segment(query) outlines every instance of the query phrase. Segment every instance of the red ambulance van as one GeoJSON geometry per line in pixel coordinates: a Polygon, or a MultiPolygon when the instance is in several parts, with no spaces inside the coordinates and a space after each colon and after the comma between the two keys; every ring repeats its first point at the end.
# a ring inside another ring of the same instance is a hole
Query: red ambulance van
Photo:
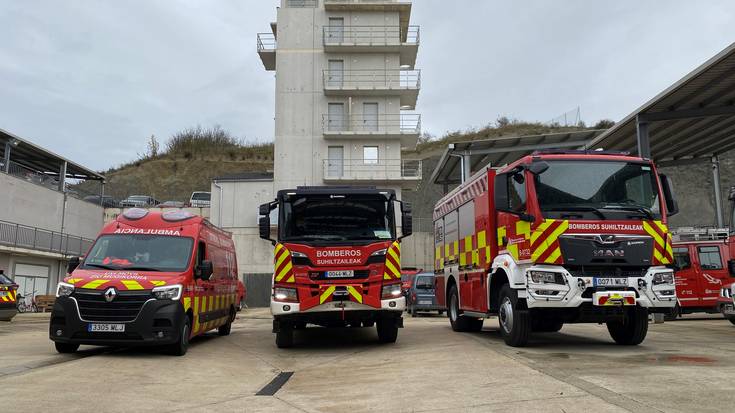
{"type": "Polygon", "coordinates": [[[181,210],[157,212],[134,208],[128,210],[104,227],[86,257],[72,259],[67,270],[68,274],[57,287],[57,297],[51,317],[49,335],[60,353],[75,352],[80,345],[130,346],[147,345],[166,346],[171,354],[182,355],[186,353],[190,338],[217,328],[219,335],[229,335],[236,312],[237,300],[237,266],[234,245],[230,234],[212,225],[205,219],[181,210]]]}

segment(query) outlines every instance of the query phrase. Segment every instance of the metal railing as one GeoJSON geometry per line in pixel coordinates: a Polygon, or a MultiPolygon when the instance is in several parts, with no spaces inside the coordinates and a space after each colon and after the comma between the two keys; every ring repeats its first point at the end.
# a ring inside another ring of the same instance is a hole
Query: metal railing
{"type": "Polygon", "coordinates": [[[422,175],[422,160],[417,160],[388,159],[368,160],[361,159],[351,160],[346,160],[342,159],[336,160],[325,159],[323,162],[325,180],[390,180],[413,179],[421,179],[422,175]]]}
{"type": "Polygon", "coordinates": [[[276,50],[277,44],[275,36],[271,33],[257,33],[257,52],[267,52],[276,50]]]}
{"type": "Polygon", "coordinates": [[[385,114],[375,115],[363,115],[359,114],[347,115],[328,115],[323,115],[322,124],[324,132],[331,133],[353,133],[357,132],[361,133],[378,134],[416,134],[420,133],[421,127],[421,115],[417,114],[403,114],[389,115],[385,114]]]}
{"type": "Polygon", "coordinates": [[[420,38],[420,31],[419,26],[408,26],[406,31],[399,26],[339,26],[324,26],[323,31],[323,39],[324,45],[362,45],[379,46],[409,44],[418,46],[420,38]]]}
{"type": "MultiPolygon", "coordinates": [[[[9,163],[8,174],[17,178],[54,190],[59,190],[59,182],[57,178],[48,175],[42,174],[32,169],[23,166],[15,162],[11,161],[9,163]]],[[[5,165],[0,161],[0,171],[5,172],[5,165]]]]}
{"type": "Polygon", "coordinates": [[[325,89],[402,89],[408,90],[413,89],[419,89],[421,84],[421,70],[325,70],[323,72],[323,80],[325,89]]]}
{"type": "Polygon", "coordinates": [[[287,0],[286,3],[286,7],[293,8],[314,8],[318,6],[318,0],[287,0]]]}
{"type": "Polygon", "coordinates": [[[94,240],[81,237],[14,223],[4,221],[0,221],[0,245],[44,251],[62,254],[68,256],[78,256],[86,253],[91,246],[94,240]]]}

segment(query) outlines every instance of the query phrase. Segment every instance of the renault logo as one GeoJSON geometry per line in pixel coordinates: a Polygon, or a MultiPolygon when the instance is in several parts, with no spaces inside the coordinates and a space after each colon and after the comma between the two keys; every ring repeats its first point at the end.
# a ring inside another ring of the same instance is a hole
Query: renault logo
{"type": "Polygon", "coordinates": [[[117,295],[115,288],[109,288],[105,291],[104,295],[106,302],[112,302],[115,298],[117,295]]]}

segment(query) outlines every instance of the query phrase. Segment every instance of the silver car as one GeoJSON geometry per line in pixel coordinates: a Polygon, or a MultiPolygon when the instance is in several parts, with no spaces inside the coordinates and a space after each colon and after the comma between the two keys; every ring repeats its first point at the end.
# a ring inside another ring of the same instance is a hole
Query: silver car
{"type": "Polygon", "coordinates": [[[407,296],[407,311],[415,318],[418,312],[431,312],[436,311],[441,315],[445,311],[444,307],[437,304],[435,293],[435,277],[433,273],[420,273],[413,277],[407,296]]]}

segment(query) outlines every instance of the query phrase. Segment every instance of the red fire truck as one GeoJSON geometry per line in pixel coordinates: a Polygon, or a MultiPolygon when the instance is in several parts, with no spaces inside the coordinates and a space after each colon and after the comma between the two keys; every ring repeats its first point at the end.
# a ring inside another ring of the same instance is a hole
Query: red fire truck
{"type": "Polygon", "coordinates": [[[179,210],[160,213],[134,207],[128,210],[104,227],[86,257],[70,259],[66,277],[58,284],[56,298],[50,320],[49,335],[60,353],[75,352],[81,344],[129,347],[143,345],[167,346],[171,354],[180,355],[186,354],[190,338],[214,329],[221,335],[229,335],[236,312],[237,266],[233,241],[230,234],[214,226],[201,217],[179,210]]]}
{"type": "Polygon", "coordinates": [[[478,331],[486,317],[497,315],[505,342],[512,346],[526,346],[531,332],[559,331],[565,323],[606,323],[609,333],[618,344],[640,344],[647,334],[649,313],[668,313],[676,303],[673,271],[667,267],[672,261],[671,238],[665,222],[678,210],[670,181],[663,175],[658,175],[652,161],[621,153],[590,151],[547,151],[534,153],[500,169],[484,168],[439,201],[434,209],[436,294],[439,305],[447,305],[451,326],[456,331],[478,331]]]}
{"type": "Polygon", "coordinates": [[[673,248],[675,279],[677,290],[677,304],[667,319],[673,319],[680,315],[698,312],[713,313],[720,312],[718,301],[723,287],[735,281],[731,272],[733,266],[729,264],[730,250],[729,233],[728,229],[698,228],[679,228],[673,234],[673,248]]]}
{"type": "Polygon", "coordinates": [[[395,342],[405,306],[401,288],[400,239],[412,233],[412,222],[409,207],[396,199],[395,191],[363,187],[300,187],[293,189],[279,191],[276,200],[260,207],[260,237],[272,241],[275,247],[273,288],[270,308],[274,317],[273,330],[278,348],[293,346],[294,329],[304,328],[308,324],[330,327],[350,326],[377,327],[379,340],[384,343],[395,342]],[[271,212],[277,209],[278,218],[277,237],[272,239],[270,226],[271,212]],[[399,205],[402,218],[402,236],[397,235],[396,205],[399,205]]]}

